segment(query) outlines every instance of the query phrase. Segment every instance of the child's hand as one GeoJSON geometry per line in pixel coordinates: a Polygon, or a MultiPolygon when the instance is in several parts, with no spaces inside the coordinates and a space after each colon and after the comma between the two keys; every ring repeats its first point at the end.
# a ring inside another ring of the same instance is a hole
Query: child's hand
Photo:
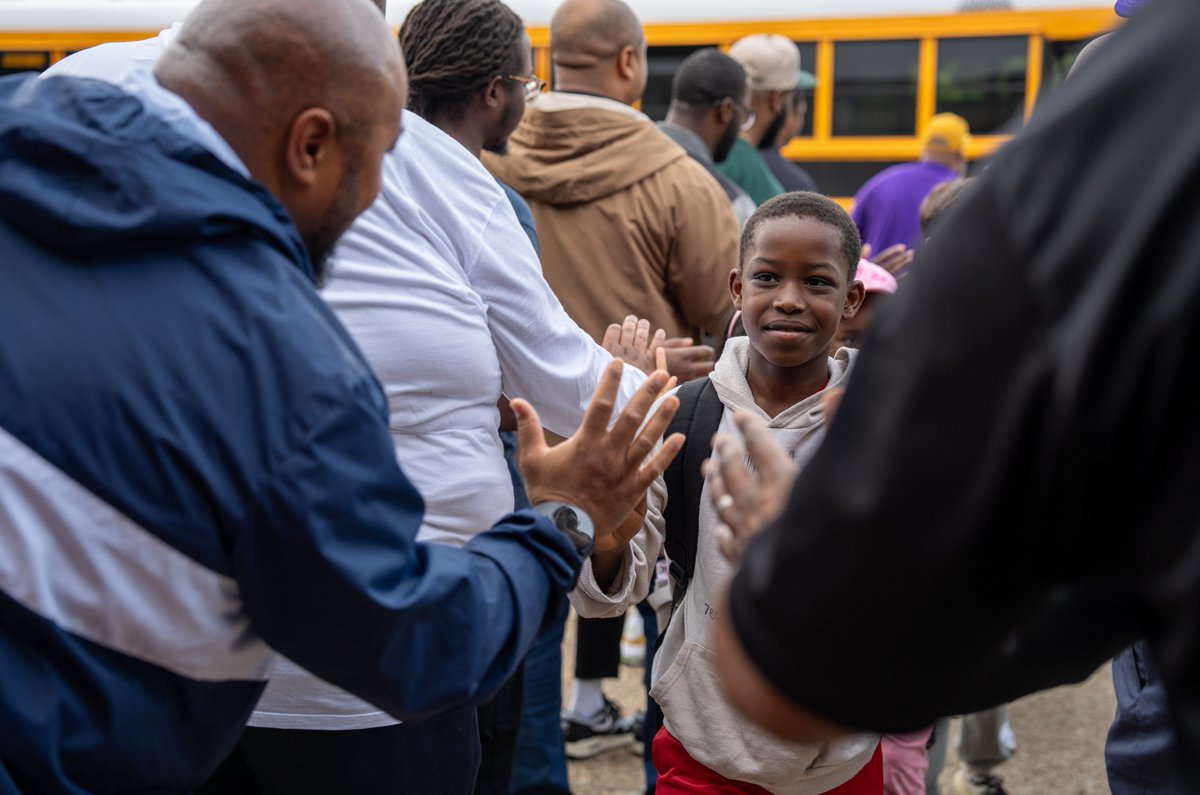
{"type": "Polygon", "coordinates": [[[730,436],[721,433],[716,436],[713,455],[705,464],[705,473],[708,479],[711,499],[721,521],[717,533],[722,554],[732,563],[738,563],[746,546],[764,527],[780,515],[787,502],[798,468],[785,449],[776,442],[761,419],[752,415],[738,412],[734,421],[746,440],[746,450],[730,436]],[[747,450],[754,469],[753,474],[745,464],[747,450]]]}
{"type": "Polygon", "coordinates": [[[660,359],[659,369],[665,369],[680,381],[684,382],[707,376],[712,370],[715,364],[715,352],[712,347],[705,345],[694,345],[692,338],[675,338],[657,339],[649,345],[652,353],[661,354],[664,358],[660,359]]]}
{"type": "Polygon", "coordinates": [[[864,244],[862,249],[861,258],[870,261],[886,270],[893,275],[911,264],[915,256],[915,251],[900,243],[887,248],[872,257],[871,244],[864,244]]]}
{"type": "Polygon", "coordinates": [[[615,358],[625,362],[648,374],[655,370],[655,351],[665,340],[665,332],[661,329],[650,335],[650,321],[629,314],[621,324],[614,323],[609,325],[602,341],[601,346],[615,358]]]}

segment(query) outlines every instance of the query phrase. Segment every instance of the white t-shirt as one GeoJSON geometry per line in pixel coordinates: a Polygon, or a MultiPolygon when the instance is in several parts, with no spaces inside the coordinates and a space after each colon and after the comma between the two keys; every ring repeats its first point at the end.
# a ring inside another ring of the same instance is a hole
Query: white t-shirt
{"type": "MultiPolygon", "coordinates": [[[[324,297],[358,343],[385,389],[390,409],[390,425],[398,462],[425,499],[426,511],[418,539],[461,546],[513,508],[512,486],[497,429],[499,395],[529,399],[548,428],[563,435],[574,433],[610,356],[570,319],[542,277],[539,261],[503,190],[470,152],[444,132],[406,110],[401,139],[385,159],[382,194],[338,243],[324,297]]],[[[338,730],[370,728],[396,722],[385,714],[282,660],[249,723],[259,727],[338,730]]],[[[622,405],[645,377],[629,367],[620,392],[622,405]]]]}

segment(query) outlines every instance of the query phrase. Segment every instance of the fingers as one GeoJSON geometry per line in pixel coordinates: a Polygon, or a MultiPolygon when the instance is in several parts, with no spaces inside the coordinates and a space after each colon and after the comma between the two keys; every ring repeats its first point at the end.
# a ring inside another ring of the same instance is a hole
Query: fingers
{"type": "Polygon", "coordinates": [[[620,342],[624,345],[633,345],[638,326],[638,318],[634,315],[627,315],[622,324],[620,342]]]}
{"type": "Polygon", "coordinates": [[[747,413],[739,412],[734,417],[735,424],[742,433],[752,463],[760,478],[767,480],[777,480],[791,476],[792,462],[786,451],[772,436],[765,422],[759,417],[747,413]]]}
{"type": "Polygon", "coordinates": [[[515,399],[510,402],[510,407],[516,417],[518,443],[520,456],[540,454],[547,446],[538,414],[531,404],[522,399],[515,399]]]}
{"type": "MultiPolygon", "coordinates": [[[[667,371],[667,364],[666,349],[660,346],[655,349],[655,366],[657,370],[667,371]]],[[[657,333],[662,334],[661,330],[657,333]]]]}
{"type": "Polygon", "coordinates": [[[876,259],[879,260],[888,260],[905,251],[907,247],[902,242],[889,247],[880,252],[876,259]]]}
{"type": "Polygon", "coordinates": [[[862,259],[866,259],[872,261],[871,259],[872,247],[870,243],[864,243],[861,248],[860,257],[862,259]]]}
{"type": "Polygon", "coordinates": [[[679,377],[683,381],[691,380],[705,375],[712,370],[715,360],[715,352],[710,346],[702,345],[696,346],[690,344],[686,346],[667,346],[668,372],[679,377]]]}
{"type": "Polygon", "coordinates": [[[639,425],[638,435],[628,446],[625,460],[641,463],[659,442],[677,411],[679,406],[679,400],[675,397],[664,398],[652,416],[643,425],[639,425]]]}
{"type": "Polygon", "coordinates": [[[642,319],[637,321],[635,329],[634,340],[634,345],[637,350],[643,351],[648,348],[650,332],[650,324],[648,320],[642,319]]]}
{"type": "MultiPolygon", "coordinates": [[[[666,395],[678,385],[679,378],[672,375],[666,383],[663,389],[659,394],[660,398],[666,395]]],[[[657,369],[661,370],[664,369],[660,367],[657,369]]]]}
{"type": "Polygon", "coordinates": [[[684,348],[691,347],[693,344],[693,339],[680,337],[681,338],[665,338],[662,344],[663,347],[671,349],[684,348]]]}
{"type": "MultiPolygon", "coordinates": [[[[655,371],[636,391],[618,417],[610,432],[611,443],[623,449],[630,447],[642,426],[651,408],[657,400],[662,389],[668,381],[667,373],[655,371]]],[[[665,401],[648,424],[645,430],[658,428],[656,438],[661,435],[675,410],[668,408],[666,423],[662,419],[663,411],[669,401],[665,401]]],[[[642,451],[643,456],[648,452],[648,448],[642,451]]]]}
{"type": "MultiPolygon", "coordinates": [[[[635,483],[635,487],[640,490],[647,490],[652,486],[656,479],[662,476],[666,469],[682,448],[685,441],[683,434],[672,434],[662,444],[639,471],[635,483]]],[[[672,410],[672,415],[677,408],[677,404],[672,410]]]]}
{"type": "Polygon", "coordinates": [[[740,562],[741,554],[741,545],[736,538],[728,525],[721,523],[715,527],[715,532],[720,552],[725,559],[731,563],[736,564],[740,562]]]}
{"type": "Polygon", "coordinates": [[[914,260],[915,252],[903,244],[896,244],[886,249],[870,260],[890,273],[894,273],[910,264],[914,260]]]}
{"type": "Polygon", "coordinates": [[[744,448],[729,435],[717,434],[714,444],[714,453],[710,460],[709,475],[710,495],[715,507],[719,501],[718,516],[736,532],[743,530],[745,503],[751,500],[756,490],[754,479],[745,462],[746,456],[744,448]]]}
{"type": "Polygon", "coordinates": [[[606,330],[601,343],[601,346],[610,353],[613,353],[619,343],[622,330],[622,325],[614,323],[607,326],[606,330]]]}
{"type": "MultiPolygon", "coordinates": [[[[609,363],[601,377],[576,436],[602,436],[606,431],[615,405],[615,401],[622,375],[624,364],[619,359],[609,363]]],[[[639,389],[639,393],[646,387],[644,383],[639,389]]],[[[648,383],[654,379],[648,379],[648,383]]]]}

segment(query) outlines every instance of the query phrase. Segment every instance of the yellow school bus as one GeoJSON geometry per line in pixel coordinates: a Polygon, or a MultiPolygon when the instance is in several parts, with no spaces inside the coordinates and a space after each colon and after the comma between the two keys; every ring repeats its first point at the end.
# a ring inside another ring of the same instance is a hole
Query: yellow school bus
{"type": "MultiPolygon", "coordinates": [[[[1111,3],[1092,0],[747,0],[630,0],[646,28],[651,73],[642,109],[655,119],[665,115],[673,72],[686,55],[708,45],[726,48],[743,35],[766,32],[784,35],[797,43],[803,67],[817,76],[818,84],[808,95],[809,112],[804,129],[785,149],[786,155],[808,169],[825,193],[845,199],[879,169],[918,157],[923,128],[937,112],[952,111],[967,118],[975,134],[969,158],[985,157],[1016,131],[1040,98],[1060,84],[1076,54],[1089,41],[1119,24],[1111,3]]],[[[184,18],[196,0],[0,0],[0,74],[43,69],[67,54],[102,42],[145,38],[184,18]]],[[[511,4],[529,26],[536,71],[552,80],[548,25],[557,0],[517,0],[511,4]]],[[[387,17],[397,28],[413,2],[391,0],[387,17]]]]}

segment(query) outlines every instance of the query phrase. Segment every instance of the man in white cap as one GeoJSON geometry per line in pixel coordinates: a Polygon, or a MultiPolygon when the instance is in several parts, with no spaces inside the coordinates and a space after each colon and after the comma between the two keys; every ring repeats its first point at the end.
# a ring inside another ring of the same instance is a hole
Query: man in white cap
{"type": "Polygon", "coordinates": [[[732,45],[728,54],[744,68],[752,88],[751,105],[755,118],[753,125],[743,133],[718,168],[751,196],[758,205],[784,192],[784,188],[759,154],[759,148],[774,146],[782,128],[795,108],[795,96],[800,88],[802,77],[799,51],[795,43],[783,36],[775,34],[756,34],[740,39],[732,45]]]}

